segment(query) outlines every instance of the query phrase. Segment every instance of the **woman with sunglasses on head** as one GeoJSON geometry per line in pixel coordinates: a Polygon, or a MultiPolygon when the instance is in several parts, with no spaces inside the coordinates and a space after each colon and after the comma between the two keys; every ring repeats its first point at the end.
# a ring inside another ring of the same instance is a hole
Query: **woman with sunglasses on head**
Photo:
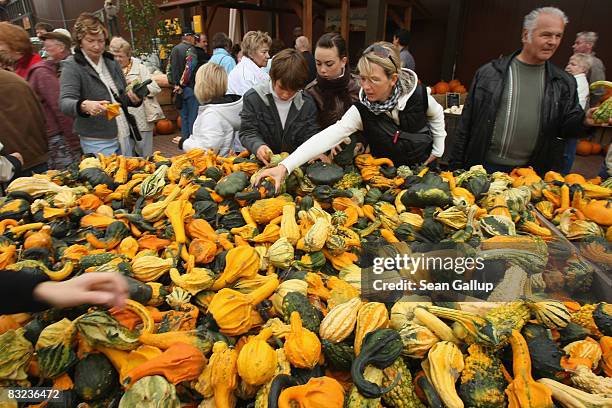
{"type": "Polygon", "coordinates": [[[276,167],[263,171],[255,181],[257,183],[264,177],[273,177],[278,191],[282,180],[296,168],[341,143],[350,143],[348,136],[357,131],[362,131],[373,156],[390,158],[396,166],[418,164],[423,163],[427,165],[443,155],[444,147],[444,140],[446,136],[443,108],[430,96],[427,88],[419,84],[416,73],[408,69],[401,69],[399,53],[393,45],[387,42],[378,42],[367,48],[360,59],[358,65],[361,87],[359,94],[359,101],[346,112],[338,122],[313,136],[276,167]]]}
{"type": "MultiPolygon", "coordinates": [[[[350,107],[359,100],[359,93],[360,89],[358,76],[352,74],[348,64],[346,42],[339,33],[327,33],[320,37],[316,45],[315,54],[317,77],[304,89],[312,97],[318,108],[317,120],[320,128],[324,129],[340,120],[350,107]]],[[[362,133],[358,132],[350,138],[358,138],[356,151],[363,151],[364,140],[359,137],[362,133]]]]}

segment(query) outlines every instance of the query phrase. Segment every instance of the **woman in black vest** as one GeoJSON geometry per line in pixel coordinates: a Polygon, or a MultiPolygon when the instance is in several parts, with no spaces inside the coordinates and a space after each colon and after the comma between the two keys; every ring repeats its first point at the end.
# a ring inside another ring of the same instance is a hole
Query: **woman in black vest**
{"type": "Polygon", "coordinates": [[[445,130],[443,109],[429,94],[427,88],[419,84],[416,73],[408,69],[402,69],[398,50],[389,42],[378,42],[367,48],[360,59],[358,65],[361,87],[359,94],[359,101],[348,110],[338,122],[313,136],[277,166],[262,172],[256,181],[264,177],[274,177],[278,189],[283,179],[296,168],[342,143],[349,143],[348,136],[357,131],[362,131],[372,156],[391,158],[396,166],[404,165],[427,164],[442,156],[444,149],[445,130]]]}

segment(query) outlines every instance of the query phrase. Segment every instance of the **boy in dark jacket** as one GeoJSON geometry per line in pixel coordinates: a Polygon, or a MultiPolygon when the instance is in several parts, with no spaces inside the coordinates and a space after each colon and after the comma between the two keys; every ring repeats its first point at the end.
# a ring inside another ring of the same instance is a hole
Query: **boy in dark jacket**
{"type": "Polygon", "coordinates": [[[319,128],[317,122],[317,108],[312,98],[301,91],[308,79],[308,68],[305,60],[299,51],[292,49],[285,49],[277,54],[273,60],[270,72],[270,82],[261,83],[245,93],[243,100],[243,108],[241,114],[241,126],[239,135],[242,145],[264,163],[268,164],[270,157],[273,153],[292,152],[305,141],[318,132],[319,128]]]}

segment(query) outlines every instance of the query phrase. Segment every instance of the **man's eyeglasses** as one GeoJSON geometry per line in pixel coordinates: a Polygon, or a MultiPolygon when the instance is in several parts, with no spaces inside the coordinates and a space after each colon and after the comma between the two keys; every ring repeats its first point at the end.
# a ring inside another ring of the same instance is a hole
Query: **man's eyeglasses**
{"type": "Polygon", "coordinates": [[[397,66],[393,59],[391,57],[391,51],[386,48],[382,46],[377,44],[373,44],[365,49],[362,55],[366,55],[371,53],[383,59],[388,58],[392,63],[395,68],[396,72],[397,70],[397,66]]]}

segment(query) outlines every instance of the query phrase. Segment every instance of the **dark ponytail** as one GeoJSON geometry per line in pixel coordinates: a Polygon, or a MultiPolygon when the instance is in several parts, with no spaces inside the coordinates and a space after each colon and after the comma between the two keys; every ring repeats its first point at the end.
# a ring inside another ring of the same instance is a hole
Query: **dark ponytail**
{"type": "Polygon", "coordinates": [[[343,37],[338,33],[331,33],[327,33],[320,37],[316,44],[316,48],[320,48],[331,49],[335,47],[338,51],[339,58],[347,57],[347,52],[346,43],[343,37]]]}

